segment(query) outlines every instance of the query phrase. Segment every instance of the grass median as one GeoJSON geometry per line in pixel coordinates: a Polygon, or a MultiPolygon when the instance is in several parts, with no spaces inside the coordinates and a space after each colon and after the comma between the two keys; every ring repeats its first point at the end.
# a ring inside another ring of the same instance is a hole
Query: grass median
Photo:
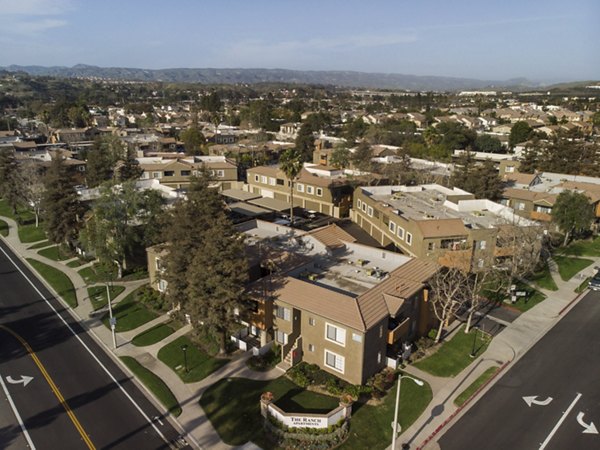
{"type": "MultiPolygon", "coordinates": [[[[117,319],[116,328],[116,332],[130,331],[158,317],[158,314],[147,307],[147,306],[137,299],[137,293],[144,289],[146,287],[142,286],[129,294],[115,306],[113,308],[113,316],[117,319]]],[[[107,315],[103,318],[103,322],[108,328],[109,324],[109,319],[107,315]]]]}
{"type": "MultiPolygon", "coordinates": [[[[107,297],[107,290],[105,285],[101,285],[99,286],[94,286],[87,289],[88,294],[88,298],[91,300],[92,306],[95,311],[107,305],[108,300],[107,297]]],[[[114,285],[110,287],[110,292],[112,301],[126,289],[122,286],[118,286],[114,285]]]]}
{"type": "Polygon", "coordinates": [[[182,410],[175,396],[166,384],[155,374],[143,366],[133,357],[124,356],[120,358],[131,371],[133,372],[137,379],[145,385],[172,415],[176,417],[180,415],[182,410]]]}
{"type": "Polygon", "coordinates": [[[591,265],[594,261],[590,259],[572,257],[560,256],[554,256],[553,259],[558,266],[558,271],[560,276],[563,281],[568,281],[574,276],[581,271],[591,265]]]}
{"type": "Polygon", "coordinates": [[[9,232],[9,228],[8,223],[2,220],[0,220],[0,235],[5,237],[8,236],[9,232]]]}
{"type": "Polygon", "coordinates": [[[167,324],[159,324],[135,336],[132,340],[132,344],[139,347],[145,346],[152,345],[161,341],[175,332],[175,329],[171,326],[167,324]]]}
{"type": "Polygon", "coordinates": [[[473,396],[477,390],[487,382],[498,370],[498,366],[494,366],[489,368],[482,374],[458,396],[455,398],[454,403],[459,407],[465,404],[465,402],[473,396]]]}
{"type": "Polygon", "coordinates": [[[38,273],[63,299],[71,308],[75,308],[78,304],[74,287],[68,276],[61,271],[45,264],[34,259],[28,258],[27,260],[29,263],[38,273]]]}

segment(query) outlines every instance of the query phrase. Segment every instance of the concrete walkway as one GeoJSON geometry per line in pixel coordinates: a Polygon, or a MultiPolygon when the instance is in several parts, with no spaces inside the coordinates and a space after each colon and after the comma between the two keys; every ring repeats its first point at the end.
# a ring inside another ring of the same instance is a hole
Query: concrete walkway
{"type": "MultiPolygon", "coordinates": [[[[185,384],[174,371],[157,358],[157,354],[162,347],[191,331],[191,325],[184,326],[158,343],[144,347],[136,347],[130,341],[137,335],[161,323],[169,322],[170,318],[165,314],[133,330],[116,334],[117,348],[114,350],[111,331],[100,320],[106,308],[95,312],[87,293],[87,288],[101,283],[87,285],[78,271],[93,264],[93,261],[75,268],[67,267],[67,263],[73,260],[55,261],[42,256],[37,253],[40,249],[29,250],[35,243],[22,244],[18,237],[16,221],[0,216],[9,226],[9,234],[4,240],[27,265],[25,259],[30,258],[40,261],[65,273],[73,284],[77,296],[78,306],[69,310],[90,333],[109,353],[121,366],[125,372],[133,376],[125,366],[120,363],[119,356],[131,356],[162,379],[170,388],[182,408],[182,414],[176,419],[169,415],[159,401],[141,383],[137,383],[169,421],[175,426],[192,446],[197,448],[222,450],[234,448],[223,443],[199,404],[199,400],[203,392],[210,386],[221,379],[231,377],[240,377],[258,380],[270,380],[280,376],[284,373],[277,369],[266,372],[253,371],[247,367],[246,360],[251,356],[250,352],[236,354],[232,360],[218,370],[199,382],[185,384]]],[[[149,281],[145,279],[125,282],[116,281],[112,284],[126,287],[124,291],[111,302],[116,304],[131,292],[149,281]]],[[[242,447],[248,450],[257,448],[251,444],[247,444],[242,447]]],[[[45,283],[50,291],[54,292],[52,288],[45,283]]]]}
{"type": "Polygon", "coordinates": [[[560,279],[555,261],[550,262],[551,274],[558,287],[558,291],[550,291],[535,287],[547,296],[545,300],[519,316],[494,338],[485,352],[459,374],[452,378],[442,378],[436,377],[408,365],[405,371],[428,382],[432,386],[433,399],[422,415],[409,428],[404,431],[398,440],[397,449],[402,448],[402,444],[407,444],[409,448],[426,449],[439,449],[437,441],[445,430],[449,428],[454,421],[467,411],[474,401],[469,401],[462,409],[454,406],[454,399],[489,368],[495,366],[500,368],[498,375],[476,395],[475,400],[485,393],[498,378],[504,373],[562,318],[565,312],[576,303],[580,296],[574,290],[588,277],[595,273],[594,267],[600,265],[600,257],[582,257],[593,260],[592,264],[566,282],[560,279]]]}

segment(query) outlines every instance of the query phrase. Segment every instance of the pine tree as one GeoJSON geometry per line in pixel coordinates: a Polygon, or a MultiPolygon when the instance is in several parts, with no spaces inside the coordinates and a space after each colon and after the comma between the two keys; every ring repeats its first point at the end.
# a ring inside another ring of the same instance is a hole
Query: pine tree
{"type": "Polygon", "coordinates": [[[9,149],[4,149],[0,151],[0,196],[5,200],[12,210],[14,216],[17,216],[19,206],[22,202],[22,197],[20,194],[21,181],[19,168],[13,151],[9,149]]]}
{"type": "Polygon", "coordinates": [[[56,244],[65,243],[70,246],[73,240],[77,235],[79,224],[79,216],[81,212],[81,206],[76,192],[74,188],[74,184],[62,157],[58,154],[53,158],[44,178],[45,189],[42,202],[48,237],[50,241],[56,244]]]}
{"type": "Polygon", "coordinates": [[[139,165],[137,160],[133,149],[128,149],[126,152],[126,156],[116,171],[117,180],[121,182],[132,180],[138,180],[143,173],[143,169],[139,165]]]}
{"type": "Polygon", "coordinates": [[[225,352],[226,335],[237,321],[237,314],[243,315],[247,309],[244,292],[244,288],[247,277],[247,265],[242,237],[227,218],[222,200],[216,190],[209,188],[210,179],[206,173],[192,182],[187,193],[187,198],[178,202],[172,209],[166,220],[164,237],[168,244],[169,254],[165,257],[166,277],[168,284],[167,296],[175,303],[180,302],[183,311],[190,315],[195,324],[202,323],[219,336],[220,353],[225,352]]]}

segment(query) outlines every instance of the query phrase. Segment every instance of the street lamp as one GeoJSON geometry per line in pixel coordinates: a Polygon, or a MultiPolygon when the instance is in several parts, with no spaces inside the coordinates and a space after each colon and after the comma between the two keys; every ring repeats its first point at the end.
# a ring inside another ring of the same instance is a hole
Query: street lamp
{"type": "Polygon", "coordinates": [[[187,358],[186,353],[188,346],[187,344],[180,345],[183,352],[184,362],[184,367],[185,373],[188,373],[187,358]]]}
{"type": "Polygon", "coordinates": [[[116,337],[116,330],[115,332],[116,324],[116,318],[113,317],[112,305],[111,294],[109,286],[109,285],[108,281],[106,284],[107,300],[109,312],[109,322],[112,334],[113,346],[115,350],[117,348],[116,337]]]}
{"type": "Polygon", "coordinates": [[[392,424],[393,431],[392,442],[391,450],[395,450],[397,433],[398,419],[399,401],[400,395],[401,381],[404,377],[410,379],[419,386],[423,386],[424,382],[421,380],[412,377],[408,375],[402,375],[398,377],[398,384],[397,388],[395,405],[394,420],[392,424]]]}

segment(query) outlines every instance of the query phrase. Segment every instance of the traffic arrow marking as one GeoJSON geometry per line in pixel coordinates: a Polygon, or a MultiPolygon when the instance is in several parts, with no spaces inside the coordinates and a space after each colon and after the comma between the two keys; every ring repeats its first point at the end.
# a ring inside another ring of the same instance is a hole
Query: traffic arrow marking
{"type": "Polygon", "coordinates": [[[11,384],[23,384],[24,387],[28,385],[33,379],[33,377],[22,375],[20,379],[14,379],[10,376],[6,376],[6,381],[11,384]]]}
{"type": "Polygon", "coordinates": [[[598,431],[596,427],[592,421],[588,424],[586,424],[583,420],[584,414],[583,412],[579,412],[577,416],[577,420],[580,425],[585,429],[582,433],[594,434],[598,434],[598,431]]]}
{"type": "Polygon", "coordinates": [[[547,406],[554,399],[551,397],[549,397],[544,400],[537,400],[537,396],[524,396],[523,399],[530,408],[533,404],[543,406],[547,406]]]}

